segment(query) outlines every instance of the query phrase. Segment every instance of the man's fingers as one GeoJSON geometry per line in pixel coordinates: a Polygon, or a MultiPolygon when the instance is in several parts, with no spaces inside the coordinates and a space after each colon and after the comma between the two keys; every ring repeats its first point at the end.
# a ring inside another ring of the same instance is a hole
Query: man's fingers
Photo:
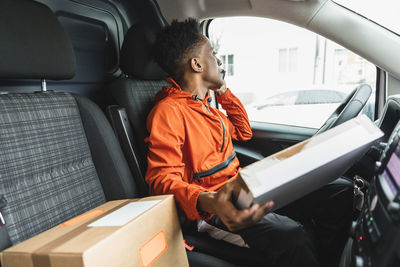
{"type": "Polygon", "coordinates": [[[274,205],[274,202],[273,201],[269,201],[267,202],[262,205],[262,209],[264,210],[264,214],[265,214],[269,213],[272,209],[274,205]]]}
{"type": "Polygon", "coordinates": [[[228,183],[219,191],[218,191],[216,200],[219,205],[216,205],[220,208],[216,212],[224,223],[231,231],[235,231],[249,226],[254,224],[260,220],[266,214],[271,211],[274,204],[272,201],[267,202],[262,205],[255,203],[247,209],[242,210],[238,210],[231,201],[231,197],[236,184],[232,183],[228,183]]]}
{"type": "Polygon", "coordinates": [[[272,210],[274,204],[273,201],[270,201],[265,203],[257,209],[254,213],[252,217],[253,222],[255,223],[257,222],[268,213],[272,210]]]}
{"type": "Polygon", "coordinates": [[[248,209],[247,210],[243,210],[239,212],[238,217],[240,219],[248,225],[249,225],[253,224],[257,222],[269,212],[272,210],[274,204],[273,201],[269,201],[260,206],[259,204],[255,203],[248,209]]]}
{"type": "Polygon", "coordinates": [[[241,217],[240,211],[230,202],[225,202],[224,205],[223,209],[219,214],[220,218],[226,223],[230,224],[234,224],[239,222],[242,220],[241,217]]]}
{"type": "Polygon", "coordinates": [[[259,204],[255,203],[250,208],[243,210],[238,210],[236,218],[240,225],[247,226],[254,224],[254,223],[258,221],[254,221],[254,217],[259,213],[261,208],[259,204]]]}
{"type": "Polygon", "coordinates": [[[223,213],[224,214],[220,214],[220,218],[224,221],[225,225],[231,230],[237,230],[245,227],[251,223],[251,218],[255,212],[259,207],[258,204],[255,206],[248,209],[242,210],[238,210],[231,202],[227,202],[224,208],[223,213]]]}

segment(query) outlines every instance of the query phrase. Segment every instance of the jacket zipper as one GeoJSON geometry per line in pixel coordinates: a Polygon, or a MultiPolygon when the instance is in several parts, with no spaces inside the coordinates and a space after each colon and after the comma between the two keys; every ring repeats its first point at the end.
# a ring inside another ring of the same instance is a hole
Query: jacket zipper
{"type": "Polygon", "coordinates": [[[192,174],[194,179],[199,179],[205,177],[210,176],[216,173],[225,169],[233,162],[236,157],[236,153],[234,151],[226,160],[219,164],[208,170],[192,174]]]}
{"type": "MultiPolygon", "coordinates": [[[[218,116],[218,119],[220,122],[222,126],[223,132],[223,137],[222,144],[220,152],[223,152],[223,150],[225,142],[225,127],[223,122],[218,116]]],[[[209,113],[211,113],[211,111],[210,111],[208,106],[206,105],[208,104],[204,104],[209,113]]]]}

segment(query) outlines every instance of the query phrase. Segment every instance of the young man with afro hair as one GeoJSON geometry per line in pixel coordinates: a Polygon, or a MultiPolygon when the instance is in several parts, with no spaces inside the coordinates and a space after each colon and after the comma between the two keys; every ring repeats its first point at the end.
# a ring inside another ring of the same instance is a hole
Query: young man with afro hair
{"type": "Polygon", "coordinates": [[[198,22],[194,19],[188,19],[183,22],[174,21],[159,33],[154,49],[155,60],[170,76],[167,81],[172,85],[163,88],[156,96],[156,104],[147,118],[147,128],[150,136],[146,139],[149,149],[146,178],[151,194],[173,194],[181,211],[188,221],[197,223],[199,230],[208,229],[210,235],[217,229],[233,234],[224,240],[259,251],[265,257],[265,266],[320,266],[321,261],[324,267],[333,262],[337,263],[346,238],[345,232],[350,223],[352,187],[330,187],[312,194],[280,211],[281,215],[271,211],[274,203],[254,204],[248,209],[238,210],[231,201],[239,166],[239,162],[233,148],[232,139],[243,141],[248,140],[253,136],[246,112],[240,101],[227,87],[222,75],[221,63],[207,38],[200,33],[198,22]],[[215,92],[217,101],[226,112],[227,116],[219,110],[209,105],[210,97],[209,89],[215,92]],[[337,196],[346,205],[350,205],[350,212],[332,212],[338,203],[337,196]],[[321,238],[314,241],[311,235],[306,230],[309,223],[321,238]],[[331,211],[328,216],[322,212],[326,207],[331,211]]]}

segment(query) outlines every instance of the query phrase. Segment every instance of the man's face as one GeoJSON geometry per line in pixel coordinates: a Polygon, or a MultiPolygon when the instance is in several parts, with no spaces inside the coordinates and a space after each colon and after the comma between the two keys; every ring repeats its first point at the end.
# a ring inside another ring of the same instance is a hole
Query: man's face
{"type": "Polygon", "coordinates": [[[218,88],[222,86],[224,82],[221,75],[222,69],[218,66],[221,66],[221,61],[216,57],[216,53],[213,49],[208,39],[203,35],[201,35],[203,42],[199,49],[200,49],[199,57],[203,68],[202,76],[204,81],[207,85],[209,89],[212,88],[218,88]]]}

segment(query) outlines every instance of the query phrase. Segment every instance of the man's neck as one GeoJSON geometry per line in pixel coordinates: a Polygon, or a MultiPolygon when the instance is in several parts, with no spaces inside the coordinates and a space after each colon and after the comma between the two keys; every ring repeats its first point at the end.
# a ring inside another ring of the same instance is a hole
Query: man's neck
{"type": "Polygon", "coordinates": [[[193,77],[184,78],[182,82],[179,83],[179,84],[182,90],[190,93],[193,95],[197,95],[198,98],[203,99],[204,99],[208,91],[208,89],[197,79],[193,77]]]}

